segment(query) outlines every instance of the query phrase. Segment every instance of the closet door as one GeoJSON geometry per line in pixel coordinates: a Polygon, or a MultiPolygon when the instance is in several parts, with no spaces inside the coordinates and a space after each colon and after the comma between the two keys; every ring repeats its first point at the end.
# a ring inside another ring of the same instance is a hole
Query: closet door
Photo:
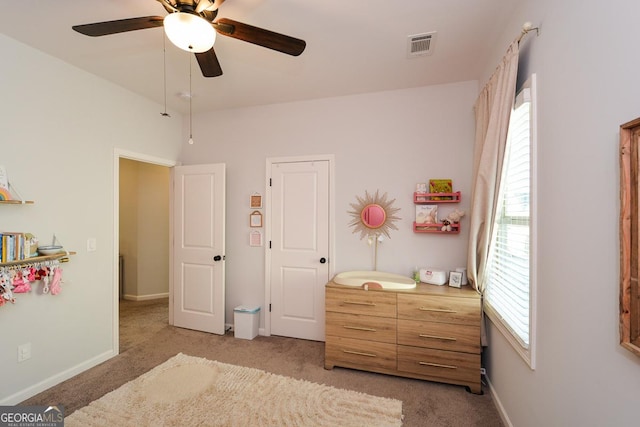
{"type": "Polygon", "coordinates": [[[173,322],[175,326],[223,335],[225,330],[225,164],[178,166],[174,168],[173,229],[173,288],[172,292],[173,322]]]}
{"type": "Polygon", "coordinates": [[[320,341],[324,341],[325,331],[325,286],[329,279],[329,200],[330,196],[329,161],[325,160],[273,163],[271,170],[271,243],[270,248],[271,262],[270,266],[271,306],[271,334],[320,341]]]}

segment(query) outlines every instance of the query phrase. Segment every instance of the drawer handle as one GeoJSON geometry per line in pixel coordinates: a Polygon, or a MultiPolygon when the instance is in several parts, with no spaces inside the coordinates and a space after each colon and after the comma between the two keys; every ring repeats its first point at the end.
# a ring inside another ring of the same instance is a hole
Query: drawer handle
{"type": "Polygon", "coordinates": [[[344,353],[357,355],[371,357],[377,357],[376,354],[362,352],[347,350],[343,350],[344,353]]]}
{"type": "Polygon", "coordinates": [[[376,329],[373,328],[363,327],[352,326],[344,325],[343,328],[348,329],[361,331],[376,332],[376,329]]]}
{"type": "Polygon", "coordinates": [[[424,334],[420,334],[418,335],[422,338],[436,339],[450,341],[455,341],[458,339],[451,337],[447,337],[431,335],[424,334]]]}
{"type": "Polygon", "coordinates": [[[454,313],[458,312],[456,310],[446,309],[439,309],[423,307],[419,307],[419,310],[422,311],[438,312],[447,313],[454,313]]]}
{"type": "Polygon", "coordinates": [[[351,301],[343,301],[344,304],[359,305],[367,306],[371,306],[373,307],[377,304],[370,302],[351,301]]]}
{"type": "Polygon", "coordinates": [[[425,366],[436,367],[450,369],[457,369],[457,366],[448,365],[425,362],[422,362],[422,361],[418,364],[425,366]]]}

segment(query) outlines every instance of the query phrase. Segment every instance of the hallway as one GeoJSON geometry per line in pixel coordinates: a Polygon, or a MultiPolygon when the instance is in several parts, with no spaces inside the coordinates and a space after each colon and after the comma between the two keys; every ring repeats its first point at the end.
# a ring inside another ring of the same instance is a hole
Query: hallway
{"type": "Polygon", "coordinates": [[[120,300],[119,307],[119,331],[120,335],[119,339],[120,345],[119,352],[122,353],[128,350],[134,346],[148,339],[164,327],[168,325],[168,316],[169,312],[168,307],[169,302],[168,298],[141,301],[120,300]]]}

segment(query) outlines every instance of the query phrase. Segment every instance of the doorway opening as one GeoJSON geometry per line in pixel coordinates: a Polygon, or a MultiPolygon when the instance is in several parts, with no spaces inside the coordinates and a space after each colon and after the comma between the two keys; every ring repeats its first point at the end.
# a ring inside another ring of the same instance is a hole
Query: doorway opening
{"type": "Polygon", "coordinates": [[[170,318],[169,292],[170,284],[169,266],[171,261],[169,247],[171,168],[175,165],[174,161],[156,158],[137,153],[116,150],[114,158],[114,269],[117,273],[114,280],[113,347],[119,354],[157,330],[161,323],[170,318]],[[121,332],[124,338],[121,343],[121,332]]]}

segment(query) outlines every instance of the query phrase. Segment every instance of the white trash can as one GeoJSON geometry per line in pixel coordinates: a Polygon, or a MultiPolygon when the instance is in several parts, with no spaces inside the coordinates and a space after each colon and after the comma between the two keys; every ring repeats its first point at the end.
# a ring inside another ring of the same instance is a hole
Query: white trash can
{"type": "Polygon", "coordinates": [[[251,340],[258,335],[259,323],[259,317],[260,307],[251,307],[239,306],[234,309],[234,338],[247,339],[251,340]]]}

